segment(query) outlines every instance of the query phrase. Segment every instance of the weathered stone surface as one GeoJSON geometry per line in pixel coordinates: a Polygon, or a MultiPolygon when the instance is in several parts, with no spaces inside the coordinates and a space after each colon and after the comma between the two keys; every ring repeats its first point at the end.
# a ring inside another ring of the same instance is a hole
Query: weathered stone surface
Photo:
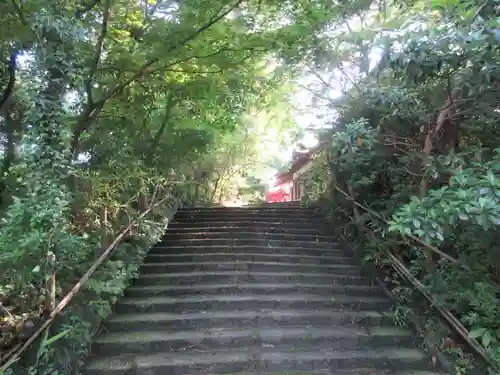
{"type": "Polygon", "coordinates": [[[302,209],[296,205],[279,204],[247,208],[209,208],[184,210],[178,213],[162,241],[150,250],[141,269],[140,276],[116,305],[115,314],[105,324],[106,332],[96,338],[92,348],[94,355],[88,362],[85,375],[164,375],[209,374],[332,375],[438,375],[431,370],[429,356],[414,347],[411,331],[393,326],[389,300],[360,273],[360,267],[351,256],[343,251],[313,210],[302,209]]]}

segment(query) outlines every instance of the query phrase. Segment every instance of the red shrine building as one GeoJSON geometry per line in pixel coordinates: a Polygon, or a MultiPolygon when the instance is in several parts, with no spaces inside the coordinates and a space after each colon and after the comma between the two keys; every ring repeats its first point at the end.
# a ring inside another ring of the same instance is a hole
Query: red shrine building
{"type": "Polygon", "coordinates": [[[267,198],[267,202],[278,202],[299,201],[305,194],[305,188],[304,183],[298,180],[300,176],[311,168],[315,155],[321,151],[320,145],[310,149],[305,148],[303,145],[299,145],[298,149],[293,152],[291,168],[287,172],[281,173],[276,176],[275,186],[268,191],[267,198]]]}

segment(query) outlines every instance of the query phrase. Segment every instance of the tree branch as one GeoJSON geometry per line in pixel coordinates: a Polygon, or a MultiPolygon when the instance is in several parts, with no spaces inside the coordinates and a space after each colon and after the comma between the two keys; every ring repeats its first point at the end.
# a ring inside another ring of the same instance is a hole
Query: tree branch
{"type": "MultiPolygon", "coordinates": [[[[149,68],[159,60],[159,57],[154,57],[148,61],[133,75],[105,93],[102,98],[91,106],[85,109],[78,122],[71,141],[71,154],[74,154],[78,146],[80,136],[86,131],[92,122],[99,114],[107,100],[125,88],[133,82],[147,73],[149,68]]],[[[219,14],[224,5],[220,7],[216,15],[212,16],[208,21],[194,32],[176,44],[167,49],[165,52],[167,54],[185,45],[196,38],[205,31],[221,20],[245,0],[237,0],[233,5],[223,12],[219,14]]]]}
{"type": "Polygon", "coordinates": [[[93,0],[87,4],[82,6],[82,8],[78,9],[75,14],[75,16],[77,19],[81,19],[81,16],[82,18],[84,14],[90,11],[96,6],[100,3],[100,0],[93,0]]]}
{"type": "Polygon", "coordinates": [[[333,89],[333,87],[327,82],[324,79],[316,70],[311,67],[307,65],[306,66],[313,75],[324,85],[329,89],[333,89]]]}
{"type": "Polygon", "coordinates": [[[14,49],[11,53],[10,58],[7,69],[9,75],[9,79],[6,87],[0,99],[0,113],[3,107],[7,102],[14,90],[15,83],[16,79],[17,60],[17,50],[14,49]]]}
{"type": "Polygon", "coordinates": [[[96,44],[95,52],[93,62],[90,70],[89,75],[85,82],[86,89],[88,100],[88,104],[86,105],[93,106],[92,91],[92,81],[96,70],[99,64],[103,49],[104,41],[107,33],[108,27],[109,16],[110,14],[111,0],[107,0],[105,1],[101,31],[96,44]]]}
{"type": "Polygon", "coordinates": [[[331,99],[322,95],[321,95],[312,89],[302,84],[296,84],[300,87],[306,90],[319,99],[323,100],[331,104],[335,103],[333,102],[335,101],[331,99]]]}
{"type": "Polygon", "coordinates": [[[169,121],[171,111],[175,104],[174,95],[170,92],[169,95],[167,99],[165,112],[162,124],[161,124],[160,128],[156,133],[152,141],[151,147],[150,149],[151,153],[150,155],[152,156],[158,145],[161,137],[163,134],[169,121]]]}

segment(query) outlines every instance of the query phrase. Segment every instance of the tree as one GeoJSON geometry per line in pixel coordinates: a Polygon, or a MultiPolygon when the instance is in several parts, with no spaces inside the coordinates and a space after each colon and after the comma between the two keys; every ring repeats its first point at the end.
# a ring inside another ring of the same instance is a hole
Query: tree
{"type": "MultiPolygon", "coordinates": [[[[415,2],[382,8],[364,7],[346,16],[335,31],[339,37],[323,36],[319,57],[306,63],[315,81],[307,87],[330,108],[328,149],[307,178],[311,199],[326,199],[337,226],[347,232],[350,240],[360,239],[365,257],[385,269],[388,261],[387,249],[392,251],[446,308],[458,317],[468,330],[471,338],[478,339],[491,358],[492,371],[498,371],[500,360],[498,348],[498,319],[500,312],[497,293],[499,280],[498,261],[493,243],[498,235],[500,216],[498,112],[498,72],[499,60],[497,10],[489,3],[448,1],[431,3],[415,2]],[[325,97],[334,88],[327,77],[334,75],[347,82],[339,99],[325,97]],[[404,241],[394,234],[411,235],[431,246],[424,247],[413,241],[404,241]],[[368,210],[354,206],[344,193],[348,194],[368,210]],[[448,260],[437,255],[432,246],[440,248],[448,260]],[[357,28],[353,26],[355,18],[361,18],[357,28]],[[389,225],[378,217],[387,217],[389,225]]],[[[411,290],[387,270],[396,293],[408,303],[411,290]]],[[[460,371],[473,364],[462,359],[456,363],[460,371]]]]}
{"type": "Polygon", "coordinates": [[[52,274],[52,261],[55,256],[56,300],[65,294],[131,219],[167,196],[170,201],[157,207],[141,221],[86,285],[85,290],[17,365],[16,372],[76,374],[91,336],[108,313],[113,302],[136,273],[145,248],[162,234],[169,204],[179,199],[189,203],[224,194],[231,182],[257,173],[257,164],[264,160],[260,137],[272,129],[274,136],[291,132],[296,125],[287,115],[291,82],[302,59],[310,55],[312,41],[339,13],[326,1],[302,2],[221,0],[197,1],[62,1],[13,1],[0,4],[0,70],[0,130],[2,145],[2,224],[0,228],[1,300],[9,315],[2,343],[2,350],[25,338],[31,327],[38,324],[43,310],[47,314],[54,302],[51,287],[46,281],[52,274]],[[280,114],[271,120],[248,121],[255,113],[280,114]],[[15,334],[17,326],[22,335],[15,334]]]}

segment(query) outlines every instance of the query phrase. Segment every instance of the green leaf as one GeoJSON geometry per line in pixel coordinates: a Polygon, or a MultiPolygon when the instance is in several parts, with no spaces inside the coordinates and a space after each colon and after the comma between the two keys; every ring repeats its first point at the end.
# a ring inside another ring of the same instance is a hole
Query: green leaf
{"type": "Polygon", "coordinates": [[[475,339],[480,337],[487,331],[486,328],[484,328],[480,327],[482,328],[477,328],[470,331],[468,335],[470,338],[475,339]]]}
{"type": "Polygon", "coordinates": [[[69,328],[62,331],[43,342],[43,346],[45,347],[49,346],[55,342],[67,336],[72,330],[72,328],[69,328]]]}
{"type": "Polygon", "coordinates": [[[478,204],[480,208],[483,208],[487,203],[488,199],[484,197],[480,197],[478,200],[478,204]]]}
{"type": "Polygon", "coordinates": [[[487,330],[482,337],[482,343],[485,348],[488,348],[490,345],[492,341],[492,335],[490,331],[488,330],[487,330]]]}

